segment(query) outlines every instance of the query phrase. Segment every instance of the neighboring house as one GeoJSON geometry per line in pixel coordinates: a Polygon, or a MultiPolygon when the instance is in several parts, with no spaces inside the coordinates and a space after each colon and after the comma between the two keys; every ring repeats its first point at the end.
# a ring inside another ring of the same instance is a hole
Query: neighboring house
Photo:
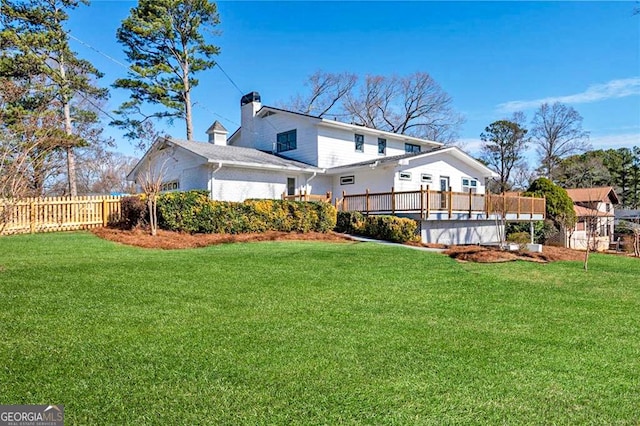
{"type": "MultiPolygon", "coordinates": [[[[226,128],[216,121],[207,131],[209,138],[208,143],[168,138],[159,138],[130,173],[128,178],[139,183],[152,170],[154,175],[162,175],[163,190],[207,189],[213,200],[242,201],[249,198],[280,198],[287,195],[310,194],[331,198],[333,203],[346,194],[392,191],[412,191],[424,188],[473,194],[484,194],[487,179],[498,176],[494,172],[456,147],[446,147],[440,143],[262,105],[259,93],[253,92],[241,97],[241,127],[228,138],[226,128]]],[[[486,216],[465,225],[459,220],[440,226],[459,229],[446,242],[485,242],[496,239],[495,232],[483,228],[495,229],[495,222],[486,216]]]]}
{"type": "Polygon", "coordinates": [[[600,251],[609,249],[609,244],[613,241],[614,225],[614,216],[615,218],[614,205],[620,203],[613,187],[595,187],[593,188],[567,189],[567,193],[574,203],[574,208],[577,218],[577,222],[572,232],[568,232],[567,238],[569,247],[579,249],[586,249],[588,240],[591,249],[600,251]]]}

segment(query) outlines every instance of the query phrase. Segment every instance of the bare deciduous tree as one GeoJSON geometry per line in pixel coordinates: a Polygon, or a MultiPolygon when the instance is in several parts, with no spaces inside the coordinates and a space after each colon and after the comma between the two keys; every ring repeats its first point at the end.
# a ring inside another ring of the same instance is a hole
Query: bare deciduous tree
{"type": "Polygon", "coordinates": [[[316,115],[321,117],[330,115],[340,119],[353,122],[377,129],[444,142],[452,142],[457,135],[458,128],[464,120],[461,115],[453,110],[452,99],[428,73],[418,72],[405,77],[368,75],[361,81],[353,74],[347,73],[337,74],[318,71],[310,77],[307,85],[312,89],[309,95],[299,95],[283,106],[299,112],[316,115]]]}
{"type": "Polygon", "coordinates": [[[573,107],[557,102],[551,105],[546,103],[542,104],[535,114],[532,123],[531,134],[537,146],[537,152],[541,161],[541,170],[549,179],[554,179],[554,174],[561,159],[573,154],[581,153],[589,149],[589,132],[582,130],[582,117],[573,107]]]}
{"type": "Polygon", "coordinates": [[[346,73],[326,73],[321,71],[317,71],[309,77],[305,84],[310,90],[309,95],[303,95],[299,94],[290,100],[288,105],[282,105],[298,112],[317,116],[321,117],[332,111],[338,102],[348,93],[352,90],[356,83],[358,77],[354,74],[346,73]]]}

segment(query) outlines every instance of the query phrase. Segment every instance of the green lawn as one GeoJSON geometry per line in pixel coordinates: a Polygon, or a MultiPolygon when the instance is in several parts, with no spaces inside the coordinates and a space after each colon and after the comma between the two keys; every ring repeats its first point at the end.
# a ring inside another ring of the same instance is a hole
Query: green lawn
{"type": "Polygon", "coordinates": [[[277,242],[225,245],[193,250],[166,251],[131,248],[103,241],[85,232],[0,237],[0,404],[64,404],[66,424],[587,424],[638,424],[640,420],[640,260],[592,254],[588,274],[577,261],[543,265],[521,262],[494,265],[460,264],[442,255],[364,243],[277,242]]]}

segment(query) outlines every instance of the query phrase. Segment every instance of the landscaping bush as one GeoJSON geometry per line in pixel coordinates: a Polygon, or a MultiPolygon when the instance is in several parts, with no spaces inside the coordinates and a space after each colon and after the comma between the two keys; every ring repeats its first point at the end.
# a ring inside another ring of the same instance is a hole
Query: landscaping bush
{"type": "Polygon", "coordinates": [[[248,200],[241,203],[235,202],[213,201],[209,199],[206,191],[188,191],[164,194],[159,197],[158,204],[159,224],[161,228],[176,231],[195,233],[225,233],[234,234],[252,232],[263,232],[271,230],[289,232],[327,232],[333,229],[336,223],[336,210],[331,204],[320,202],[295,202],[279,200],[248,200]]]}
{"type": "Polygon", "coordinates": [[[355,211],[339,211],[337,215],[336,231],[338,232],[352,234],[359,234],[364,232],[364,223],[366,219],[362,213],[355,211]]]}
{"type": "Polygon", "coordinates": [[[417,222],[411,219],[392,216],[365,216],[358,212],[339,212],[337,218],[336,232],[341,232],[366,236],[373,238],[402,243],[416,240],[417,222]]]}
{"type": "Polygon", "coordinates": [[[120,199],[121,207],[121,226],[126,229],[133,229],[146,223],[148,218],[148,214],[147,203],[143,200],[141,196],[127,196],[120,199]]]}

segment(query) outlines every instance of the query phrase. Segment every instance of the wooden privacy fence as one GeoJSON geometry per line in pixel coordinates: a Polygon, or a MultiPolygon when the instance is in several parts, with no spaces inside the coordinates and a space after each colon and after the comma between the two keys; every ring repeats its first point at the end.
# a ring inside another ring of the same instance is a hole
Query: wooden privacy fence
{"type": "Polygon", "coordinates": [[[355,194],[349,195],[343,192],[342,198],[336,200],[336,209],[343,211],[359,211],[366,214],[372,213],[376,214],[387,213],[391,214],[400,213],[420,213],[422,217],[427,218],[431,212],[446,212],[451,218],[453,213],[466,213],[470,216],[473,214],[484,213],[487,217],[492,214],[511,215],[514,219],[538,217],[545,218],[545,198],[506,195],[465,193],[449,191],[435,191],[421,187],[420,190],[408,191],[395,191],[393,187],[390,192],[371,193],[367,190],[364,194],[355,194]]]}
{"type": "Polygon", "coordinates": [[[106,226],[118,222],[120,218],[120,196],[85,196],[83,197],[63,197],[29,198],[16,200],[0,199],[0,234],[47,232],[75,230],[106,226]]]}

